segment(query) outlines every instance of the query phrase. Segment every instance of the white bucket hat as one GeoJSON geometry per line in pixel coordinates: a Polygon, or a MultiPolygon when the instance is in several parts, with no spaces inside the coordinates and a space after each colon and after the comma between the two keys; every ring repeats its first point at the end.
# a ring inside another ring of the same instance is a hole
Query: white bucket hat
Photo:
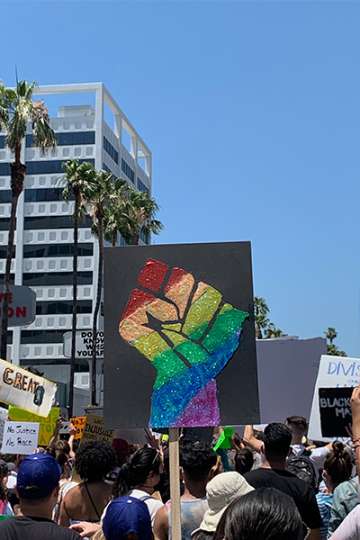
{"type": "Polygon", "coordinates": [[[209,532],[215,532],[216,529],[221,517],[228,505],[236,499],[254,490],[248,483],[242,475],[236,472],[227,472],[216,475],[207,485],[206,490],[209,509],[205,514],[199,529],[209,532]]]}

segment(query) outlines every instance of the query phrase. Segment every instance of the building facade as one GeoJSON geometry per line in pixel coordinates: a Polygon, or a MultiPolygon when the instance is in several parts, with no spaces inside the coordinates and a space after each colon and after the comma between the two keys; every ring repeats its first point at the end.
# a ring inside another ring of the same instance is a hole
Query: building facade
{"type": "MultiPolygon", "coordinates": [[[[152,157],[149,149],[102,83],[44,86],[36,89],[35,98],[43,99],[47,104],[47,96],[55,96],[60,104],[62,97],[68,104],[74,94],[74,102],[78,102],[80,94],[92,95],[91,104],[59,106],[56,117],[51,117],[51,124],[56,133],[57,147],[44,154],[34,146],[32,134],[28,133],[24,142],[22,159],[26,163],[27,171],[24,191],[20,197],[17,210],[16,247],[12,267],[15,285],[28,285],[35,291],[37,304],[36,319],[29,327],[11,329],[9,342],[10,352],[8,356],[15,363],[21,365],[66,365],[70,361],[63,356],[63,334],[71,330],[72,310],[73,201],[66,202],[62,200],[63,168],[66,159],[92,162],[96,169],[110,171],[116,176],[127,180],[134,188],[151,193],[152,157]]],[[[81,221],[79,236],[78,283],[78,307],[77,324],[79,330],[90,330],[92,326],[92,314],[95,303],[98,266],[98,252],[97,241],[91,233],[89,217],[81,221]]],[[[4,134],[0,132],[0,274],[4,273],[11,201],[10,172],[11,153],[6,147],[4,134]]],[[[118,245],[122,245],[122,239],[118,238],[118,245]]],[[[149,240],[143,237],[142,242],[149,240]]]]}

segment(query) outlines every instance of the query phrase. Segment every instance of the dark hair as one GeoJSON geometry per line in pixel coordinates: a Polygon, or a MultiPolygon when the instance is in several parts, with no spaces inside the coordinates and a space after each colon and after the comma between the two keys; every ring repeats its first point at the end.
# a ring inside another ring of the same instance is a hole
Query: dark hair
{"type": "Polygon", "coordinates": [[[62,469],[63,470],[69,459],[71,450],[68,442],[64,440],[59,440],[47,448],[47,452],[51,454],[55,458],[62,469]]]}
{"type": "Polygon", "coordinates": [[[193,481],[203,481],[207,479],[211,470],[217,463],[217,456],[212,449],[210,445],[202,442],[184,442],[181,447],[180,452],[180,464],[185,474],[193,481]]]}
{"type": "Polygon", "coordinates": [[[289,429],[285,424],[279,423],[271,423],[264,429],[264,452],[267,459],[285,459],[288,455],[292,438],[291,433],[289,429]]]}
{"type": "Polygon", "coordinates": [[[206,531],[204,531],[200,529],[192,534],[191,538],[193,539],[191,540],[213,540],[214,536],[215,533],[206,531]]]}
{"type": "Polygon", "coordinates": [[[332,444],[332,450],[327,456],[324,463],[324,469],[330,477],[335,487],[341,483],[350,479],[352,474],[352,457],[350,453],[346,448],[340,441],[337,441],[332,444]]]}
{"type": "Polygon", "coordinates": [[[292,427],[294,427],[296,431],[301,431],[305,433],[307,432],[308,428],[308,426],[306,418],[302,416],[291,416],[287,418],[286,423],[292,427]]]}
{"type": "Polygon", "coordinates": [[[254,462],[254,458],[253,454],[251,450],[247,448],[243,448],[238,451],[235,456],[235,469],[239,474],[244,474],[248,472],[252,469],[254,462]]]}
{"type": "Polygon", "coordinates": [[[102,480],[116,465],[116,458],[115,453],[109,443],[101,441],[83,441],[80,445],[75,457],[75,467],[81,479],[89,481],[89,482],[102,480]]]}
{"type": "Polygon", "coordinates": [[[260,488],[243,496],[232,503],[230,505],[226,511],[224,528],[226,540],[302,540],[305,536],[306,531],[297,508],[292,498],[285,494],[273,488],[260,488]]]}
{"type": "Polygon", "coordinates": [[[3,484],[3,480],[8,474],[8,467],[6,462],[2,460],[0,460],[0,500],[3,501],[7,501],[7,490],[6,488],[3,484]]]}
{"type": "Polygon", "coordinates": [[[117,480],[114,487],[114,496],[118,497],[126,495],[130,490],[139,485],[144,484],[150,473],[159,474],[162,463],[162,459],[160,453],[156,450],[146,446],[136,451],[129,459],[129,461],[122,466],[119,472],[117,480]]]}

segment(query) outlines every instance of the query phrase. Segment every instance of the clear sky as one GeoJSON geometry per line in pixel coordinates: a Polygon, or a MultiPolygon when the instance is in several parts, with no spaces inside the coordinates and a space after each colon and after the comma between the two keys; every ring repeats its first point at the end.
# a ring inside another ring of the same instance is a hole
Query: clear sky
{"type": "Polygon", "coordinates": [[[360,257],[359,234],[360,168],[360,4],[356,2],[292,2],[170,1],[38,1],[2,0],[0,4],[1,30],[0,78],[8,85],[14,84],[14,67],[16,63],[21,78],[36,80],[39,84],[103,81],[152,149],[154,161],[154,193],[161,207],[161,218],[166,227],[156,243],[248,240],[252,241],[255,293],[268,299],[273,321],[289,334],[310,337],[321,335],[327,326],[335,326],[339,333],[338,345],[352,355],[360,356],[360,257]]]}

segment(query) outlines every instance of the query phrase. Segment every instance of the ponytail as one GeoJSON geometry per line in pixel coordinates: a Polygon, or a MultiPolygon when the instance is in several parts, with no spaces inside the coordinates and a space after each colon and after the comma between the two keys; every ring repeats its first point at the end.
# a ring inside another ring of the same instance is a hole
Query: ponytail
{"type": "Polygon", "coordinates": [[[348,480],[351,478],[352,470],[352,459],[350,451],[346,448],[342,442],[338,441],[333,443],[332,448],[324,463],[324,469],[330,477],[332,481],[332,483],[336,486],[343,482],[348,480]]]}
{"type": "Polygon", "coordinates": [[[152,448],[144,447],[135,452],[130,458],[128,462],[122,466],[119,472],[117,480],[114,486],[114,497],[118,497],[126,495],[137,486],[144,484],[150,473],[154,471],[155,475],[160,473],[160,467],[162,463],[161,457],[159,452],[152,448]]]}

